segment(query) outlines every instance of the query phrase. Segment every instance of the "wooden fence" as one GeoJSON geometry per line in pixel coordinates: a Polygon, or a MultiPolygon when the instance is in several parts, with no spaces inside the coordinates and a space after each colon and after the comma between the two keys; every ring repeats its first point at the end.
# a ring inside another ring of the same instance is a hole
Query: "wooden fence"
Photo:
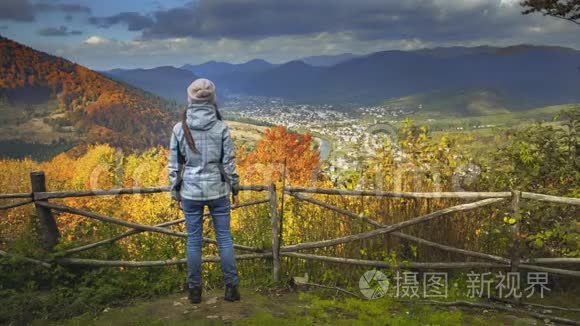
{"type": "MultiPolygon", "coordinates": [[[[580,265],[580,258],[538,258],[526,260],[520,258],[519,227],[521,200],[534,200],[557,204],[580,205],[580,199],[545,195],[519,191],[501,192],[388,192],[289,187],[283,186],[282,207],[284,203],[284,194],[288,194],[301,202],[313,204],[374,226],[374,230],[327,240],[283,245],[281,239],[283,220],[279,218],[276,188],[275,184],[242,186],[241,191],[267,192],[264,199],[255,200],[232,206],[232,209],[268,203],[272,236],[272,248],[268,250],[234,243],[236,249],[251,253],[236,255],[237,260],[261,258],[271,258],[273,279],[279,282],[281,257],[293,257],[302,259],[354,265],[385,268],[433,269],[492,268],[508,269],[512,271],[530,270],[575,277],[580,277],[580,270],[546,267],[553,264],[580,265]],[[511,227],[512,243],[509,258],[462,249],[430,241],[401,232],[403,228],[443,217],[453,213],[470,210],[502,202],[511,201],[512,216],[516,221],[511,227]],[[306,250],[348,243],[384,234],[388,234],[412,242],[469,257],[474,257],[484,261],[460,262],[410,262],[394,266],[382,261],[376,261],[316,255],[302,252],[306,250]],[[394,224],[384,225],[373,219],[321,201],[305,194],[319,194],[349,196],[367,196],[416,199],[425,198],[440,198],[476,200],[471,202],[442,209],[394,224]]],[[[107,239],[65,250],[62,257],[45,260],[20,257],[25,261],[49,267],[53,264],[72,265],[133,267],[159,266],[186,263],[185,259],[153,261],[118,261],[86,259],[69,257],[74,254],[116,242],[124,238],[144,232],[155,232],[171,236],[186,238],[186,233],[176,231],[167,227],[185,222],[183,218],[165,222],[157,225],[143,225],[51,202],[50,199],[93,196],[142,194],[169,192],[169,187],[135,188],[128,188],[105,190],[48,192],[46,188],[44,172],[34,172],[30,175],[32,188],[30,193],[0,194],[0,199],[23,199],[19,202],[0,206],[0,211],[34,203],[44,246],[48,251],[52,251],[59,240],[59,231],[52,211],[68,213],[126,227],[131,230],[107,239]]],[[[203,262],[218,262],[220,257],[204,257],[203,262]]],[[[215,244],[217,240],[204,238],[204,242],[215,244]]],[[[11,255],[0,250],[0,255],[11,255]]]]}

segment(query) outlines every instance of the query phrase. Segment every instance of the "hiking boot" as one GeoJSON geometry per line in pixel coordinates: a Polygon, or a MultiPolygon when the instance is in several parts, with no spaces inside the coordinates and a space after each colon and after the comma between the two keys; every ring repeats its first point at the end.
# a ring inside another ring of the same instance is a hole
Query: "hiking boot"
{"type": "Polygon", "coordinates": [[[189,288],[189,299],[192,304],[197,304],[201,303],[202,299],[202,287],[198,285],[199,286],[196,286],[189,288]]]}
{"type": "Polygon", "coordinates": [[[237,285],[227,284],[226,284],[224,300],[231,302],[238,301],[240,300],[240,294],[237,285]]]}

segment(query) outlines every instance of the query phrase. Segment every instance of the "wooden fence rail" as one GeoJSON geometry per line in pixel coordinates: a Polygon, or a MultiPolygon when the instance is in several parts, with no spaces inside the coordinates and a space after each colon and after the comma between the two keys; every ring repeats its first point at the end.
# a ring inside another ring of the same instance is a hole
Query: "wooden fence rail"
{"type": "Polygon", "coordinates": [[[514,272],[523,269],[576,277],[580,277],[580,271],[540,266],[536,264],[544,264],[561,263],[576,264],[580,263],[580,258],[540,258],[529,260],[521,260],[519,246],[520,236],[519,232],[520,206],[521,198],[544,201],[559,204],[580,205],[580,199],[576,198],[560,197],[517,191],[507,192],[443,192],[435,193],[366,191],[292,187],[284,187],[284,191],[298,200],[316,205],[341,214],[350,218],[376,226],[375,230],[369,231],[334,239],[283,246],[281,255],[307,259],[355,265],[382,267],[394,267],[384,262],[322,256],[295,252],[299,250],[326,247],[368,238],[378,235],[387,234],[420,244],[463,255],[494,261],[495,263],[474,262],[458,263],[441,262],[419,263],[415,262],[403,264],[407,268],[421,269],[486,267],[491,268],[507,268],[514,272]],[[459,211],[469,210],[503,201],[511,197],[511,210],[515,223],[511,226],[512,244],[510,251],[510,259],[485,253],[471,251],[437,243],[396,231],[402,228],[423,222],[459,211]],[[446,198],[469,199],[486,199],[447,208],[391,225],[384,225],[372,219],[301,194],[302,193],[350,196],[368,196],[398,198],[422,198],[437,199],[446,198]]]}
{"type": "MultiPolygon", "coordinates": [[[[251,201],[232,206],[233,209],[268,203],[272,236],[272,249],[267,249],[237,244],[233,244],[237,250],[252,252],[248,254],[235,255],[237,259],[272,259],[272,279],[279,282],[281,267],[281,257],[286,257],[352,265],[389,268],[432,269],[497,268],[514,271],[525,270],[539,271],[580,278],[580,270],[547,267],[542,265],[564,264],[569,265],[580,264],[580,258],[546,258],[522,259],[520,252],[519,210],[521,200],[533,200],[566,205],[580,205],[580,199],[515,191],[507,192],[394,192],[292,187],[283,186],[281,207],[284,205],[284,194],[288,194],[298,201],[319,206],[344,216],[373,226],[374,230],[348,235],[333,239],[284,245],[281,242],[282,229],[281,218],[278,213],[278,201],[275,183],[268,185],[243,185],[240,190],[263,192],[267,194],[266,198],[251,201]],[[480,252],[472,251],[434,242],[401,232],[403,228],[433,220],[443,218],[453,213],[470,210],[507,201],[511,200],[512,217],[517,221],[511,226],[512,242],[509,258],[480,252]],[[306,253],[301,251],[338,245],[369,238],[387,234],[415,243],[468,257],[483,259],[485,261],[453,262],[410,262],[393,265],[385,262],[339,257],[324,256],[306,253]],[[303,194],[315,194],[349,196],[367,196],[408,199],[453,199],[476,200],[470,202],[452,206],[390,225],[385,225],[372,218],[333,205],[303,194]]],[[[40,171],[31,173],[31,193],[0,194],[0,199],[24,199],[18,202],[0,206],[0,211],[34,203],[44,247],[52,252],[60,237],[53,211],[63,212],[129,228],[130,230],[107,239],[64,250],[64,257],[42,260],[20,257],[25,261],[49,267],[54,264],[73,265],[124,267],[142,267],[184,264],[186,259],[150,261],[117,261],[74,258],[69,256],[115,242],[143,232],[153,232],[182,238],[187,237],[186,233],[174,230],[168,227],[185,222],[183,218],[165,222],[155,225],[145,225],[51,202],[48,200],[76,197],[163,193],[170,191],[169,187],[127,188],[85,191],[47,191],[44,173],[40,171]]],[[[218,262],[220,257],[204,257],[203,262],[218,262]]],[[[204,237],[204,242],[216,244],[216,240],[204,237]]],[[[0,251],[0,256],[10,256],[8,252],[0,251]]]]}
{"type": "MultiPolygon", "coordinates": [[[[184,218],[166,222],[151,226],[131,222],[97,213],[60,204],[49,202],[49,199],[57,199],[79,197],[161,193],[170,191],[170,187],[126,188],[103,190],[75,191],[47,191],[44,172],[40,171],[31,173],[32,193],[0,194],[0,199],[15,199],[24,198],[24,201],[0,206],[0,210],[5,210],[28,204],[34,203],[44,246],[50,253],[61,238],[59,232],[53,212],[56,211],[85,217],[129,228],[130,230],[107,239],[65,250],[61,258],[42,260],[21,257],[25,262],[38,263],[46,267],[54,263],[65,265],[107,266],[132,267],[142,267],[181,264],[185,263],[185,259],[175,260],[145,261],[118,261],[71,258],[69,256],[105,245],[114,243],[124,238],[144,232],[155,232],[171,236],[186,238],[186,233],[173,230],[167,227],[185,222],[184,218]]],[[[235,249],[253,252],[252,254],[244,254],[235,256],[238,260],[273,257],[273,280],[279,280],[279,259],[277,242],[279,234],[277,228],[276,185],[244,185],[240,187],[241,191],[267,192],[268,197],[231,206],[235,209],[262,204],[269,204],[273,231],[272,249],[269,253],[263,248],[234,244],[235,249]]],[[[203,262],[214,262],[219,261],[219,257],[204,257],[203,262]]],[[[217,244],[217,240],[203,237],[204,242],[217,244]]],[[[10,256],[7,252],[1,251],[0,256],[10,256]]]]}

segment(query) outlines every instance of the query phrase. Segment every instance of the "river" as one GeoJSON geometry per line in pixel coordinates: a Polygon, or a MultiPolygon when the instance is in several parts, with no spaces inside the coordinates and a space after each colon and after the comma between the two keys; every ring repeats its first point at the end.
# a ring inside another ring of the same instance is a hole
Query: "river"
{"type": "Polygon", "coordinates": [[[320,156],[321,160],[323,161],[327,160],[330,154],[332,147],[329,141],[326,140],[322,138],[316,137],[315,139],[317,140],[319,144],[320,156]]]}

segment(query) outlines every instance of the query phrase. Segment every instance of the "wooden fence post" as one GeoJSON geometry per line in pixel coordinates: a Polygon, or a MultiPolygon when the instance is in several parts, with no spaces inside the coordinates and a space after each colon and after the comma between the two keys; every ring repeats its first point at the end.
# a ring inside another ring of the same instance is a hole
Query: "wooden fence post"
{"type": "Polygon", "coordinates": [[[510,254],[511,262],[511,272],[518,272],[520,261],[520,207],[521,191],[514,190],[512,193],[511,210],[511,214],[510,218],[515,219],[515,224],[511,225],[512,245],[510,254]]]}
{"type": "Polygon", "coordinates": [[[45,192],[46,190],[45,175],[43,171],[35,171],[30,174],[32,192],[36,210],[36,213],[39,223],[43,246],[48,251],[52,251],[59,240],[60,236],[56,221],[50,208],[44,207],[37,204],[36,203],[40,201],[47,201],[46,199],[42,200],[36,199],[36,192],[45,192]]]}
{"type": "Polygon", "coordinates": [[[280,268],[280,261],[279,228],[279,224],[277,210],[277,200],[276,187],[274,183],[271,183],[269,187],[270,213],[271,218],[272,238],[272,247],[273,269],[273,278],[274,282],[278,282],[280,280],[279,276],[280,268]]]}

